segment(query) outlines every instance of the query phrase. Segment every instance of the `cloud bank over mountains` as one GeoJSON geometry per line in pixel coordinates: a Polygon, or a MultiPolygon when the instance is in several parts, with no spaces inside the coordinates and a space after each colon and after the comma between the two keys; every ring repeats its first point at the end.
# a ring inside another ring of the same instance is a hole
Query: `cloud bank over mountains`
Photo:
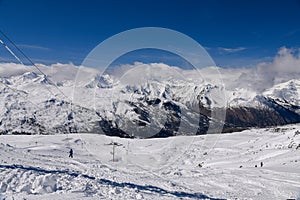
{"type": "Polygon", "coordinates": [[[148,64],[137,62],[131,65],[114,66],[101,75],[97,69],[67,64],[39,65],[39,69],[46,74],[47,78],[33,66],[27,66],[9,63],[0,63],[0,81],[1,93],[0,97],[4,103],[2,110],[3,120],[2,133],[21,133],[25,130],[30,133],[34,132],[33,127],[44,133],[49,132],[58,133],[75,131],[84,132],[103,131],[108,134],[125,137],[143,133],[160,133],[156,136],[176,135],[178,131],[183,134],[194,133],[205,133],[212,126],[214,133],[222,130],[216,130],[223,121],[227,123],[224,130],[229,131],[238,127],[265,126],[299,122],[299,101],[300,81],[298,68],[299,56],[297,51],[282,48],[271,63],[262,63],[253,68],[223,68],[211,66],[197,70],[189,70],[161,63],[152,63],[148,64]],[[10,129],[5,125],[14,122],[10,129]],[[209,126],[211,118],[213,125],[209,126]],[[51,121],[50,125],[43,123],[51,121]],[[241,121],[240,113],[244,116],[241,121]],[[170,116],[167,120],[164,116],[170,116]]]}
{"type": "MultiPolygon", "coordinates": [[[[116,79],[121,79],[125,74],[127,81],[132,78],[137,78],[142,81],[148,78],[171,79],[173,78],[191,80],[200,84],[206,82],[214,82],[218,78],[222,79],[225,87],[229,89],[240,88],[244,88],[255,91],[261,92],[279,83],[285,82],[292,79],[298,79],[300,76],[300,50],[281,47],[272,62],[268,62],[260,63],[254,67],[250,68],[223,68],[219,67],[218,70],[219,74],[216,74],[216,69],[212,67],[204,68],[195,73],[195,70],[187,70],[161,63],[156,63],[146,64],[138,62],[131,64],[123,65],[113,68],[109,68],[106,72],[111,74],[116,79]],[[151,74],[142,74],[146,69],[151,74]]],[[[97,69],[80,66],[76,66],[72,63],[66,64],[57,63],[48,66],[40,64],[36,65],[55,82],[66,81],[75,81],[76,78],[85,79],[81,81],[88,81],[98,73],[97,69]]],[[[38,74],[40,73],[32,66],[25,66],[20,64],[10,63],[0,63],[0,77],[7,78],[13,76],[24,74],[25,72],[32,71],[38,74]]]]}
{"type": "MultiPolygon", "coordinates": [[[[243,71],[235,82],[233,86],[238,87],[238,85],[248,88],[252,88],[252,89],[260,92],[277,84],[293,79],[299,79],[300,75],[300,51],[295,49],[289,49],[285,47],[281,47],[277,53],[272,62],[268,62],[260,63],[256,66],[252,68],[244,69],[236,69],[236,71],[243,71]]],[[[226,70],[223,71],[226,72],[226,70]]]]}

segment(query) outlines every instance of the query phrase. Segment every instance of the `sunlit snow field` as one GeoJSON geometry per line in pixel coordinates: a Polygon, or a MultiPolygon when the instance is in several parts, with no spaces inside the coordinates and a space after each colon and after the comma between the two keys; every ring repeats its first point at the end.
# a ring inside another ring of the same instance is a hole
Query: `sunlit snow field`
{"type": "Polygon", "coordinates": [[[48,136],[34,135],[28,136],[0,135],[0,190],[1,198],[8,199],[161,199],[277,199],[300,198],[300,150],[298,146],[300,142],[300,125],[291,125],[283,127],[264,129],[252,129],[237,133],[196,136],[184,136],[161,139],[124,139],[93,134],[52,135],[48,136]],[[68,157],[69,147],[74,150],[74,159],[68,157]],[[115,147],[114,159],[112,154],[115,147]],[[263,161],[263,168],[259,165],[263,161]]]}

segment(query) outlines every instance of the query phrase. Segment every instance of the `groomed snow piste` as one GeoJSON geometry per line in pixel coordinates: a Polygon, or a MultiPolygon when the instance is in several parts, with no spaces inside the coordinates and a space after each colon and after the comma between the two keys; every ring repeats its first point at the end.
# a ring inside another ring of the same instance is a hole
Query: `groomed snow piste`
{"type": "Polygon", "coordinates": [[[12,135],[0,135],[0,199],[116,199],[257,199],[300,199],[300,124],[281,127],[264,129],[252,129],[237,133],[196,136],[184,136],[161,139],[124,139],[93,134],[45,135],[32,135],[28,136],[12,135]],[[71,147],[74,151],[74,158],[68,158],[68,152],[71,147]]]}

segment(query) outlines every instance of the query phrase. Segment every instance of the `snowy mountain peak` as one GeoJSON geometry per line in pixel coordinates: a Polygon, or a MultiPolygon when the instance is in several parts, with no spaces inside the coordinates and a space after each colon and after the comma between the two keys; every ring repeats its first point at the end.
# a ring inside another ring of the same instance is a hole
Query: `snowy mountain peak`
{"type": "Polygon", "coordinates": [[[40,75],[32,71],[28,71],[30,72],[26,72],[23,74],[15,76],[13,76],[7,80],[10,80],[10,82],[16,85],[20,85],[21,86],[25,84],[29,84],[30,85],[38,83],[47,84],[52,84],[49,80],[45,75],[40,75]]]}
{"type": "Polygon", "coordinates": [[[300,80],[294,79],[291,80],[283,83],[278,84],[271,88],[265,91],[263,94],[268,97],[279,100],[283,102],[287,102],[294,105],[299,106],[300,106],[300,80]]]}
{"type": "Polygon", "coordinates": [[[99,75],[99,74],[94,77],[93,77],[91,82],[85,85],[86,88],[96,88],[94,87],[101,88],[111,88],[113,86],[114,82],[112,78],[109,74],[99,75]]]}
{"type": "MultiPolygon", "coordinates": [[[[212,73],[208,79],[201,79],[197,71],[189,70],[184,70],[159,63],[149,64],[136,63],[134,66],[126,68],[123,73],[107,74],[101,75],[94,69],[70,67],[67,69],[72,69],[70,75],[65,71],[58,73],[64,67],[56,67],[48,71],[47,76],[41,75],[31,71],[19,74],[23,69],[5,78],[1,78],[2,82],[9,84],[12,89],[2,90],[0,97],[1,106],[0,113],[1,120],[0,129],[3,133],[15,133],[19,131],[33,133],[33,125],[41,133],[52,132],[63,133],[72,130],[87,132],[91,131],[124,137],[135,136],[132,130],[136,132],[146,132],[146,127],[153,127],[163,130],[159,136],[164,137],[178,134],[180,124],[184,124],[187,128],[185,132],[200,126],[208,127],[209,122],[214,116],[214,112],[219,113],[229,105],[227,115],[228,127],[230,131],[233,124],[238,127],[263,126],[277,124],[294,123],[300,121],[299,110],[299,85],[300,80],[296,79],[276,85],[262,93],[253,90],[246,87],[236,87],[225,90],[225,86],[209,81],[215,79],[212,73]],[[27,116],[34,119],[20,124],[20,116],[27,116]],[[60,91],[51,82],[58,83],[60,91]],[[9,128],[4,124],[13,124],[9,128]],[[121,130],[127,130],[127,135],[121,130]],[[66,96],[71,97],[66,100],[66,96]],[[27,125],[28,129],[23,128],[27,125]],[[65,95],[61,94],[61,90],[65,95]]],[[[6,87],[3,83],[1,89],[6,87]]]]}

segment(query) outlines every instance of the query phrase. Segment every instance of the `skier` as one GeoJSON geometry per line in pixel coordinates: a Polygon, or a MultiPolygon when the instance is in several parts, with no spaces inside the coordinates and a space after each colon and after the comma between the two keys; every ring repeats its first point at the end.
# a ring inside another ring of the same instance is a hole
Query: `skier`
{"type": "Polygon", "coordinates": [[[263,162],[260,163],[261,167],[263,167],[263,162]]]}
{"type": "Polygon", "coordinates": [[[69,154],[69,158],[73,158],[73,151],[74,150],[70,149],[69,154]]]}

